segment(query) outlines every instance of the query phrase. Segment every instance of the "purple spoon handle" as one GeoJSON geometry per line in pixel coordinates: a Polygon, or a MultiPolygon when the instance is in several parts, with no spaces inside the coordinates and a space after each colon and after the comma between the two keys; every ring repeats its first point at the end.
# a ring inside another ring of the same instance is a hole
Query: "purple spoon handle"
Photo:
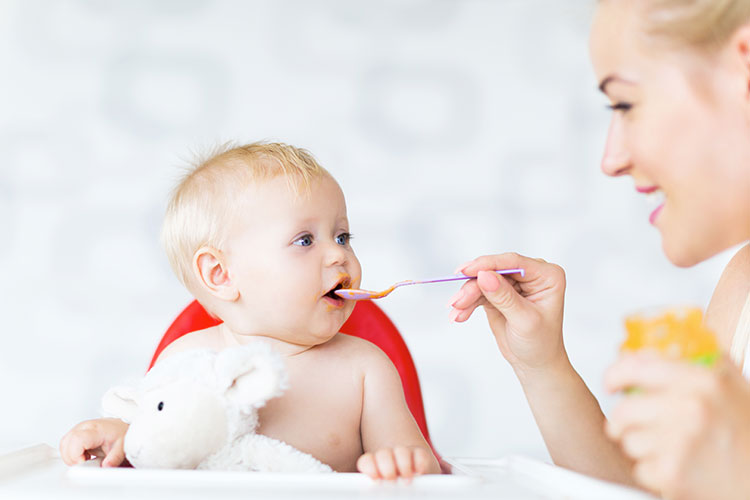
{"type": "MultiPolygon", "coordinates": [[[[462,273],[441,277],[422,280],[410,280],[399,283],[398,285],[406,285],[419,284],[454,281],[470,279],[474,279],[475,277],[468,276],[462,273]]],[[[517,273],[524,277],[525,273],[524,269],[506,269],[502,270],[494,270],[498,274],[513,274],[517,273]]]]}
{"type": "MultiPolygon", "coordinates": [[[[448,276],[435,278],[424,280],[408,280],[396,283],[386,290],[380,291],[374,291],[354,289],[336,289],[333,293],[345,299],[352,300],[370,300],[382,298],[388,295],[394,290],[399,287],[408,285],[455,281],[461,280],[476,279],[462,273],[448,276]]],[[[494,271],[499,274],[511,274],[518,273],[523,277],[526,272],[522,269],[506,269],[494,271]]]]}

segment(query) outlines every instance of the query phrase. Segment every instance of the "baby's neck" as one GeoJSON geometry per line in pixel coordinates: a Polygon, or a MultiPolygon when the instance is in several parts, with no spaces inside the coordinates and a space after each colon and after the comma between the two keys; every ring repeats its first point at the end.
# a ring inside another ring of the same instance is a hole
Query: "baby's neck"
{"type": "Polygon", "coordinates": [[[217,327],[223,337],[228,345],[245,345],[257,341],[265,342],[270,345],[273,350],[284,356],[288,357],[295,356],[316,347],[315,345],[303,345],[291,343],[268,335],[239,333],[234,331],[225,323],[221,323],[217,327]]]}

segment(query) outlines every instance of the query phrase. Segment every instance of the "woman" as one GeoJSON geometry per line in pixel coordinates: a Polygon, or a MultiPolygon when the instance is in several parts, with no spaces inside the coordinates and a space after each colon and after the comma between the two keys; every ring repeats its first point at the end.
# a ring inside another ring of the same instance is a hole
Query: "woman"
{"type": "MultiPolygon", "coordinates": [[[[718,335],[722,349],[732,355],[713,370],[641,354],[622,357],[607,373],[606,384],[612,392],[635,385],[644,389],[640,395],[623,399],[606,422],[597,402],[569,362],[561,337],[565,276],[560,266],[512,254],[480,257],[459,269],[479,279],[464,284],[453,305],[452,318],[464,322],[478,306],[483,306],[500,350],[519,378],[553,460],[561,466],[606,479],[639,485],[673,498],[750,498],[750,387],[738,366],[750,366],[746,353],[750,331],[750,246],[742,246],[722,274],[706,313],[706,322],[718,335]],[[525,267],[525,278],[500,279],[488,269],[525,267]]],[[[613,114],[601,168],[607,176],[631,176],[637,191],[660,197],[660,206],[651,214],[650,221],[661,233],[664,253],[676,266],[689,267],[750,238],[750,0],[601,0],[598,4],[590,39],[591,58],[602,90],[612,103],[613,114]]]]}

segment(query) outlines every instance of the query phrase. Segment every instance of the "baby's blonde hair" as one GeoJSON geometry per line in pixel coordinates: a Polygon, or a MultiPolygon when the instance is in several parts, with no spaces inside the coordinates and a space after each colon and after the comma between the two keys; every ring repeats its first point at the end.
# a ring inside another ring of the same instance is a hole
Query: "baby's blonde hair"
{"type": "Polygon", "coordinates": [[[285,178],[290,189],[296,194],[308,191],[313,180],[330,175],[307,150],[281,143],[256,142],[244,145],[226,144],[221,146],[194,162],[172,191],[166,211],[161,233],[161,240],[171,266],[177,276],[188,289],[193,291],[195,282],[192,270],[192,262],[195,252],[205,246],[221,249],[225,243],[227,228],[230,223],[238,197],[250,184],[269,180],[281,176],[285,178]]]}
{"type": "Polygon", "coordinates": [[[707,52],[711,52],[723,46],[740,26],[750,21],[750,0],[645,0],[645,10],[647,14],[647,33],[662,36],[684,45],[690,46],[707,52]]]}

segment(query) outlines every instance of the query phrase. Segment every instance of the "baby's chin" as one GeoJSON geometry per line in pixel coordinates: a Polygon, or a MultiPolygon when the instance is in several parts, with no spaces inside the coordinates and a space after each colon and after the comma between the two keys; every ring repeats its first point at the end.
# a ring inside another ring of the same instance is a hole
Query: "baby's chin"
{"type": "Polygon", "coordinates": [[[311,347],[323,344],[331,340],[338,334],[343,322],[320,328],[309,328],[303,329],[293,332],[286,332],[276,337],[279,339],[295,345],[311,347]]]}

